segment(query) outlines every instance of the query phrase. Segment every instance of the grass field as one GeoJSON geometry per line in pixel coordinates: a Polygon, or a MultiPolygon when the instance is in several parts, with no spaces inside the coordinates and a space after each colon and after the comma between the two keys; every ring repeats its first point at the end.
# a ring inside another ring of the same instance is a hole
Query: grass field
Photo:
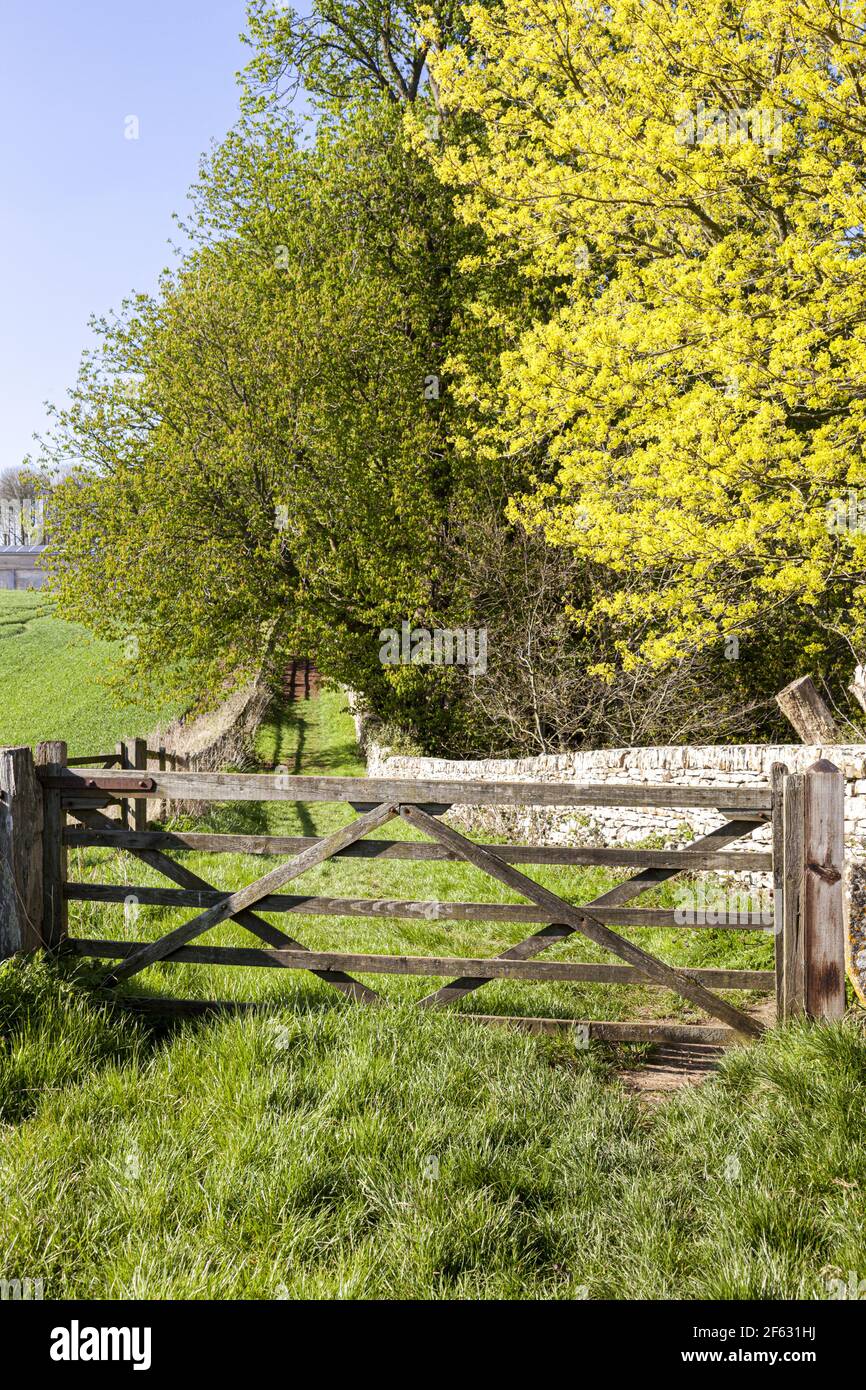
{"type": "MultiPolygon", "coordinates": [[[[456,1014],[420,1014],[411,1002],[430,987],[426,979],[367,977],[391,1007],[358,1009],[320,981],[291,972],[161,964],[138,976],[130,991],[257,1000],[274,1006],[262,1013],[184,1025],[168,1033],[103,1008],[90,989],[98,969],[66,963],[10,962],[0,969],[0,1120],[4,1125],[0,1165],[0,1274],[45,1279],[46,1295],[104,1298],[826,1298],[830,1278],[866,1273],[866,1041],[857,1025],[787,1029],[728,1055],[718,1076],[653,1108],[626,1091],[617,1074],[624,1052],[478,1027],[456,1014]]],[[[491,924],[274,917],[309,946],[455,954],[493,954],[521,932],[491,924]]],[[[328,864],[303,879],[304,890],[331,895],[507,900],[509,895],[468,866],[359,860],[328,864]]],[[[495,982],[469,999],[464,1010],[594,1017],[694,1017],[687,1006],[658,990],[495,982]]],[[[259,740],[262,760],[310,773],[360,772],[352,726],[339,695],[327,694],[274,715],[259,740]]],[[[770,965],[770,941],[759,934],[684,931],[634,934],[652,949],[682,964],[770,965]]],[[[209,819],[214,828],[317,833],[346,820],[345,806],[243,803],[219,808],[209,819]]],[[[183,918],[162,909],[140,908],[134,921],[121,905],[71,904],[72,934],[150,938],[183,918]]],[[[138,884],[161,880],[129,856],[85,849],[70,854],[70,878],[138,884]]],[[[183,861],[218,886],[236,887],[263,872],[262,858],[187,853],[183,861]]],[[[537,876],[577,902],[611,881],[594,871],[554,869],[537,876]]],[[[599,958],[584,941],[556,947],[550,958],[599,958]]],[[[210,939],[246,945],[248,934],[225,924],[210,939]]]]}
{"type": "Polygon", "coordinates": [[[0,747],[31,743],[51,739],[66,739],[70,757],[112,751],[118,739],[145,734],[177,712],[173,709],[119,698],[104,683],[105,676],[123,669],[122,645],[96,639],[79,625],[67,623],[54,615],[51,602],[37,591],[0,591],[0,747]]]}

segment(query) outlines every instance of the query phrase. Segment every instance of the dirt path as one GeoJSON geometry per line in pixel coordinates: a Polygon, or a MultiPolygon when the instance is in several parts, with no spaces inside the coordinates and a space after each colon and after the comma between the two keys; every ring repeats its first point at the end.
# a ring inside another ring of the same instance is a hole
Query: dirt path
{"type": "Polygon", "coordinates": [[[700,1044],[683,1044],[679,1045],[659,1045],[653,1048],[639,1067],[618,1070],[618,1075],[628,1089],[636,1093],[646,1102],[655,1103],[662,1101],[683,1087],[697,1085],[708,1079],[717,1069],[724,1052],[723,1048],[700,1044]]]}
{"type": "Polygon", "coordinates": [[[319,694],[320,686],[320,678],[314,664],[310,658],[302,657],[292,657],[288,665],[283,688],[287,699],[293,701],[314,698],[319,694]]]}
{"type": "MultiPolygon", "coordinates": [[[[712,1076],[725,1052],[725,1048],[697,1043],[659,1044],[651,1049],[639,1066],[618,1068],[618,1075],[625,1085],[647,1103],[656,1103],[666,1099],[683,1087],[700,1084],[712,1076]]],[[[759,1003],[746,1006],[746,1012],[770,1028],[775,1021],[775,1000],[766,998],[759,1003]]]]}

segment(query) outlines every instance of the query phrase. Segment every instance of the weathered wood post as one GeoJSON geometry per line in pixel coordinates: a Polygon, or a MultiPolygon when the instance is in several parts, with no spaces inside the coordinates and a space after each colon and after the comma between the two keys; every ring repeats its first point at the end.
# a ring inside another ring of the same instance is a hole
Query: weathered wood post
{"type": "Polygon", "coordinates": [[[774,954],[776,978],[776,1015],[779,1020],[784,1016],[784,855],[784,784],[789,772],[787,764],[776,762],[771,765],[770,777],[772,800],[772,839],[774,934],[774,954]]]}
{"type": "MultiPolygon", "coordinates": [[[[46,949],[56,950],[67,937],[68,906],[64,894],[64,887],[67,877],[67,849],[62,840],[66,817],[62,807],[62,793],[55,789],[43,789],[44,824],[43,831],[43,913],[42,939],[46,949]]],[[[36,763],[49,773],[60,775],[67,769],[67,744],[63,740],[38,743],[36,751],[36,763]]]]}
{"type": "Polygon", "coordinates": [[[43,928],[43,793],[36,777],[31,750],[27,747],[0,748],[0,959],[22,952],[35,950],[42,944],[43,928]]]}
{"type": "MultiPolygon", "coordinates": [[[[167,758],[165,745],[161,743],[158,750],[158,770],[165,773],[167,766],[167,758]]],[[[161,818],[165,816],[167,803],[163,800],[157,800],[155,804],[155,818],[161,818]]]]}
{"type": "MultiPolygon", "coordinates": [[[[142,738],[136,738],[127,741],[125,745],[126,760],[129,766],[136,770],[147,771],[147,749],[146,740],[142,738]]],[[[147,798],[136,798],[126,804],[132,808],[132,828],[137,831],[144,831],[147,827],[147,798]]]]}
{"type": "Polygon", "coordinates": [[[803,743],[815,745],[835,744],[842,741],[842,736],[829,708],[819,693],[811,677],[807,675],[797,679],[776,695],[776,700],[782,712],[792,725],[803,743]]]}
{"type": "MultiPolygon", "coordinates": [[[[127,829],[129,828],[129,801],[125,798],[121,798],[118,803],[116,815],[121,827],[127,829]]],[[[124,769],[128,766],[127,761],[126,744],[122,741],[117,741],[115,749],[118,761],[117,765],[120,769],[124,769]]]]}
{"type": "Polygon", "coordinates": [[[844,878],[844,774],[829,761],[821,759],[803,773],[786,777],[784,785],[783,992],[785,1018],[801,1015],[814,1019],[833,1020],[844,1016],[846,1005],[844,942],[845,883],[844,878]]]}

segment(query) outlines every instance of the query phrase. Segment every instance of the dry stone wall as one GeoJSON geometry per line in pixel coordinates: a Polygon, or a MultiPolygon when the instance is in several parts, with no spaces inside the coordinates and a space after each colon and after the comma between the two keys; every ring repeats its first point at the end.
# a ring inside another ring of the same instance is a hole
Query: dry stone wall
{"type": "MultiPolygon", "coordinates": [[[[263,674],[259,674],[252,682],[234,692],[208,714],[192,718],[182,717],[165,727],[159,727],[148,734],[147,745],[152,749],[162,747],[179,760],[176,765],[181,770],[209,772],[248,766],[252,762],[255,736],[272,698],[272,693],[263,674]]],[[[210,808],[205,802],[175,800],[171,802],[149,802],[150,818],[177,815],[205,816],[210,808]]]]}
{"type": "MultiPolygon", "coordinates": [[[[741,788],[767,782],[773,762],[785,763],[791,772],[804,770],[819,758],[829,759],[846,774],[846,837],[851,862],[866,863],[866,745],[802,746],[798,745],[667,746],[597,750],[517,759],[455,760],[394,755],[364,735],[363,728],[358,732],[366,752],[368,775],[384,777],[515,780],[636,786],[647,783],[741,788]]],[[[449,819],[464,828],[531,843],[582,845],[649,844],[654,847],[676,847],[722,824],[724,817],[718,812],[692,808],[556,807],[499,808],[454,806],[449,819]]],[[[770,829],[765,826],[748,839],[749,848],[769,845],[770,829]]]]}

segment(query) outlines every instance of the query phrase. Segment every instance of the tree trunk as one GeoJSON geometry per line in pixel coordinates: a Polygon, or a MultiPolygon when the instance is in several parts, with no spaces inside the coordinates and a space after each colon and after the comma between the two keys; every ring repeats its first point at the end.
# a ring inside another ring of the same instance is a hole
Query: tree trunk
{"type": "Polygon", "coordinates": [[[842,742],[840,731],[828,707],[816,688],[811,676],[807,675],[794,681],[776,696],[777,703],[803,743],[810,745],[832,744],[842,742]]]}
{"type": "Polygon", "coordinates": [[[855,698],[860,706],[866,711],[866,666],[858,665],[855,669],[853,682],[848,688],[855,698]]]}

